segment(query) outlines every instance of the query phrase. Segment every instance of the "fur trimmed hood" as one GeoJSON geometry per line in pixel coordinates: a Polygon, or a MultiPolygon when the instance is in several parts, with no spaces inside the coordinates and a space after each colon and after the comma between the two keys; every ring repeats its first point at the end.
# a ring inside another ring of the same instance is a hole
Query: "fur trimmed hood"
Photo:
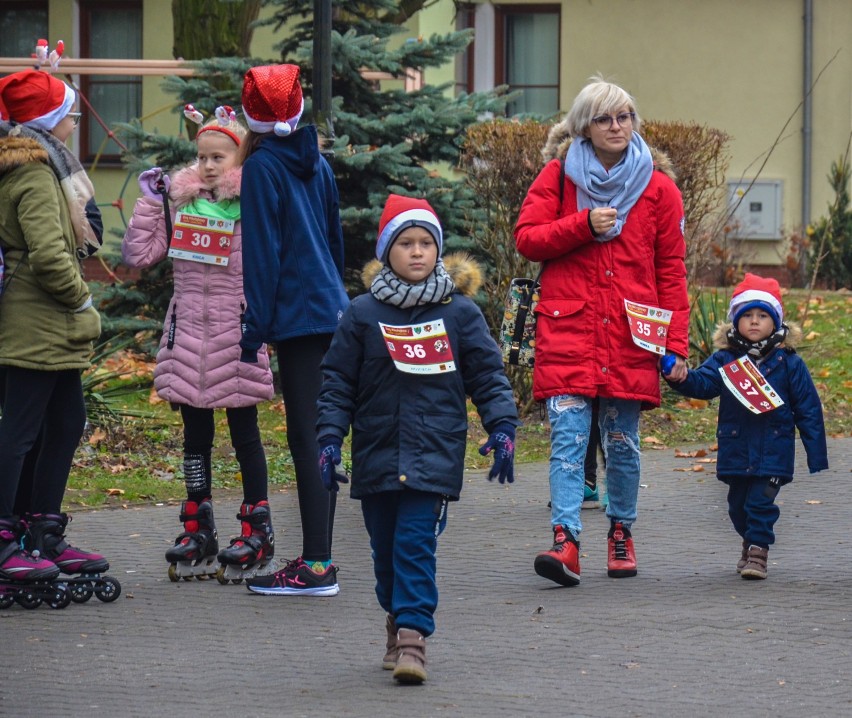
{"type": "MultiPolygon", "coordinates": [[[[796,349],[802,339],[803,333],[800,325],[794,322],[784,322],[789,330],[785,341],[778,346],[785,348],[796,349]]],[[[727,339],[727,333],[733,326],[731,322],[724,322],[717,325],[713,338],[714,348],[718,350],[727,349],[732,351],[727,339]]]]}
{"type": "MultiPolygon", "coordinates": [[[[196,163],[181,169],[173,175],[169,194],[177,207],[183,207],[199,197],[208,198],[215,196],[198,172],[198,165],[196,163]]],[[[239,198],[240,194],[242,167],[238,166],[225,171],[215,194],[216,199],[222,200],[239,198]]]]}
{"type": "Polygon", "coordinates": [[[49,164],[48,154],[45,148],[36,140],[26,137],[13,137],[7,136],[0,138],[0,175],[5,174],[21,166],[32,163],[40,162],[46,165],[49,164]]]}
{"type": "MultiPolygon", "coordinates": [[[[483,281],[482,271],[478,264],[469,254],[462,252],[448,254],[443,259],[444,267],[452,279],[458,291],[464,295],[470,297],[474,295],[482,285],[483,281]]],[[[382,262],[377,259],[373,259],[366,264],[362,270],[361,275],[362,282],[368,290],[371,286],[373,281],[383,266],[382,262]]]]}
{"type": "MultiPolygon", "coordinates": [[[[542,157],[546,163],[554,159],[560,159],[564,158],[573,139],[568,133],[565,119],[552,127],[548,135],[545,145],[541,151],[542,157]]],[[[655,169],[662,172],[676,183],[677,179],[675,168],[668,155],[662,151],[649,146],[655,169]]]]}

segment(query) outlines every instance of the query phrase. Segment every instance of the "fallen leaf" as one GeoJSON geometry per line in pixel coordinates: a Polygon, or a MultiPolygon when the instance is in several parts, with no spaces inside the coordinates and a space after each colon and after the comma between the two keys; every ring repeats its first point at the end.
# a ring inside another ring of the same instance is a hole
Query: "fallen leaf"
{"type": "Polygon", "coordinates": [[[805,341],[812,341],[822,335],[815,331],[811,331],[804,337],[805,341]]]}
{"type": "Polygon", "coordinates": [[[806,500],[805,503],[809,505],[821,505],[823,502],[820,500],[806,500]]]}
{"type": "Polygon", "coordinates": [[[107,433],[100,428],[96,428],[89,437],[88,442],[91,446],[97,446],[99,443],[107,438],[107,433]]]}
{"type": "Polygon", "coordinates": [[[701,463],[711,464],[717,462],[717,459],[713,458],[701,458],[703,459],[698,459],[698,462],[701,463]]]}
{"type": "Polygon", "coordinates": [[[653,436],[643,437],[643,441],[644,443],[653,444],[660,444],[664,443],[658,438],[653,436]]]}
{"type": "Polygon", "coordinates": [[[640,665],[638,662],[634,662],[630,661],[632,662],[627,662],[621,665],[624,667],[628,669],[634,669],[640,667],[640,665]]]}
{"type": "Polygon", "coordinates": [[[824,368],[818,372],[818,376],[822,378],[826,378],[831,376],[831,370],[828,368],[824,368]]]}
{"type": "Polygon", "coordinates": [[[107,496],[121,496],[126,492],[122,489],[116,488],[109,488],[105,490],[107,496]]]}
{"type": "Polygon", "coordinates": [[[680,458],[692,458],[703,457],[707,455],[707,451],[703,449],[699,449],[693,451],[685,452],[678,450],[675,451],[675,457],[680,458]]]}

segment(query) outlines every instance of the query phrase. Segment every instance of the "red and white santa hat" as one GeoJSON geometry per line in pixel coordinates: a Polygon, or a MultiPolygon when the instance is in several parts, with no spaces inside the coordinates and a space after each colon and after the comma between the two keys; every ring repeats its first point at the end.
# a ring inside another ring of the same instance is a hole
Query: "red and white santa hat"
{"type": "Polygon", "coordinates": [[[385,264],[387,260],[387,256],[394,241],[402,231],[408,228],[418,226],[426,229],[433,237],[438,248],[438,256],[441,257],[443,238],[441,225],[435,212],[426,200],[406,197],[391,193],[386,202],[379,224],[378,240],[376,250],[376,257],[385,264]]]}
{"type": "Polygon", "coordinates": [[[736,326],[742,315],[750,309],[758,308],[764,310],[773,317],[776,330],[780,329],[784,316],[780,286],[777,280],[773,278],[764,278],[751,273],[746,273],[742,282],[735,288],[730,302],[728,318],[736,326]]]}
{"type": "Polygon", "coordinates": [[[284,64],[253,67],[245,74],[242,94],[242,107],[249,128],[254,132],[263,134],[272,132],[280,136],[286,136],[295,130],[304,109],[304,102],[299,79],[300,69],[297,65],[284,64]]]}
{"type": "Polygon", "coordinates": [[[47,131],[53,130],[70,112],[76,100],[76,94],[72,88],[60,80],[47,73],[30,69],[17,72],[0,79],[0,116],[3,120],[16,122],[26,126],[47,131]]]}

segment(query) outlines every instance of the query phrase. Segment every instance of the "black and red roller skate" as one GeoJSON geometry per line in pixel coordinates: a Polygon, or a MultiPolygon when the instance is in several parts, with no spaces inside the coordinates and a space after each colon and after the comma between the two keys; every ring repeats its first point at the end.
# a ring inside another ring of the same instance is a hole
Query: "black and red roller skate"
{"type": "Polygon", "coordinates": [[[15,602],[27,609],[34,609],[45,602],[52,608],[64,608],[71,602],[71,594],[64,582],[56,582],[61,570],[52,562],[40,556],[37,551],[32,553],[22,548],[22,537],[25,530],[25,524],[0,518],[0,609],[8,608],[15,602]]]}
{"type": "Polygon", "coordinates": [[[229,582],[240,583],[244,579],[252,578],[259,570],[265,567],[274,555],[274,535],[269,504],[265,499],[254,505],[243,503],[237,517],[241,522],[241,535],[231,540],[230,546],[219,553],[218,558],[221,564],[216,576],[220,583],[225,584],[229,582]]]}
{"type": "Polygon", "coordinates": [[[184,531],[176,538],[174,546],[166,552],[165,556],[170,565],[167,573],[171,581],[176,582],[181,579],[190,580],[194,577],[200,580],[217,574],[218,566],[217,556],[218,548],[218,535],[215,525],[213,513],[212,500],[208,498],[199,503],[191,500],[184,501],[181,506],[180,520],[184,526],[184,531]]]}
{"type": "Polygon", "coordinates": [[[65,539],[65,531],[71,518],[67,513],[58,514],[35,514],[27,516],[27,547],[40,552],[42,556],[53,562],[67,578],[61,579],[67,586],[71,593],[71,600],[77,603],[84,603],[94,595],[103,602],[112,602],[121,595],[121,585],[115,578],[104,574],[109,570],[109,562],[102,555],[86,551],[70,545],[65,539]]]}

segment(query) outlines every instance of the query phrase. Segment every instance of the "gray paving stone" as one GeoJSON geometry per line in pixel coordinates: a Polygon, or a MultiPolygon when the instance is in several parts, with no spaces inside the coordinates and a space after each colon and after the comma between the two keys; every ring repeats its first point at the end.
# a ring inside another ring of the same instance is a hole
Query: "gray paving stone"
{"type": "MultiPolygon", "coordinates": [[[[513,487],[488,484],[483,472],[471,472],[460,503],[451,506],[448,528],[439,544],[440,601],[436,634],[428,642],[430,680],[423,687],[398,687],[379,665],[384,647],[383,613],[375,602],[368,544],[357,503],[343,497],[338,505],[334,550],[342,592],[335,598],[262,597],[214,581],[170,583],[162,554],[176,535],[176,505],[76,513],[70,535],[73,543],[105,552],[124,593],[114,605],[92,601],[63,610],[11,608],[0,612],[4,670],[0,676],[0,716],[322,716],[529,716],[543,714],[598,717],[665,716],[852,716],[852,573],[847,508],[852,502],[852,439],[830,440],[831,471],[809,477],[800,448],[798,480],[781,491],[782,512],[767,582],[746,582],[734,572],[741,545],[726,516],[724,488],[711,473],[676,473],[691,462],[673,457],[674,450],[644,452],[639,519],[634,529],[640,573],[635,579],[612,580],[605,575],[607,521],[602,511],[584,511],[581,586],[562,589],[533,574],[532,556],[550,543],[546,464],[520,465],[513,487]]],[[[294,558],[301,546],[294,490],[271,496],[279,558],[294,558]]],[[[237,496],[217,499],[217,518],[223,538],[236,529],[237,496]]]]}

